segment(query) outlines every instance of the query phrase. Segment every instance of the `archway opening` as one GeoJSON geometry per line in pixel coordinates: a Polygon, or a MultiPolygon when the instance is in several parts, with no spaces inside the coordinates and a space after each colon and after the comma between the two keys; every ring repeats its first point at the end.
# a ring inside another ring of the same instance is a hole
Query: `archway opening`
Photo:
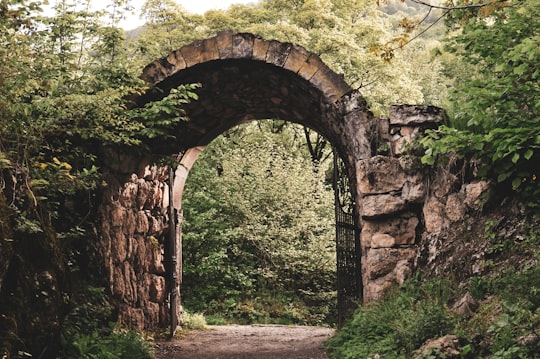
{"type": "Polygon", "coordinates": [[[182,200],[183,218],[183,269],[182,298],[184,310],[204,312],[211,323],[263,323],[325,325],[337,324],[337,290],[334,197],[332,178],[333,161],[331,148],[321,136],[299,126],[279,120],[268,120],[249,123],[233,128],[217,138],[203,151],[189,174],[182,200]]]}

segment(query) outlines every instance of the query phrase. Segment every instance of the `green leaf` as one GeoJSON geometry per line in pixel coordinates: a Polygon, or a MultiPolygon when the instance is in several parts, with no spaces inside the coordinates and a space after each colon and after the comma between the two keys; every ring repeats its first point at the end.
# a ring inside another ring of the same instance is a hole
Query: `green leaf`
{"type": "Polygon", "coordinates": [[[518,162],[520,158],[520,154],[518,153],[514,153],[513,158],[512,156],[512,161],[514,164],[518,162]]]}
{"type": "Polygon", "coordinates": [[[526,63],[524,63],[519,66],[515,68],[514,67],[513,73],[516,75],[523,75],[529,69],[529,65],[526,63]]]}
{"type": "Polygon", "coordinates": [[[422,155],[421,162],[423,164],[432,166],[435,162],[435,157],[431,155],[427,154],[423,156],[422,155]]]}
{"type": "Polygon", "coordinates": [[[531,160],[529,159],[533,156],[534,152],[532,149],[530,149],[525,152],[524,157],[527,160],[531,160]]]}
{"type": "Polygon", "coordinates": [[[497,182],[499,183],[503,182],[510,177],[512,173],[510,172],[502,172],[504,173],[500,173],[497,178],[497,182]]]}

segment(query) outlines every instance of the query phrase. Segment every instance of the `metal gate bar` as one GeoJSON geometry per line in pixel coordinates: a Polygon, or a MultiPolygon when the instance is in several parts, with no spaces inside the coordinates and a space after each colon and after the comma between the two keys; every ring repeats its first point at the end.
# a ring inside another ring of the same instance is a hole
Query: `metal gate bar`
{"type": "Polygon", "coordinates": [[[362,282],[360,266],[360,232],[355,213],[354,197],[351,192],[346,167],[336,151],[334,149],[334,167],[333,180],[335,199],[336,241],[337,277],[338,309],[338,328],[343,327],[345,321],[351,317],[354,311],[362,301],[362,282]]]}
{"type": "Polygon", "coordinates": [[[174,171],[171,167],[169,174],[169,206],[168,210],[169,220],[169,254],[168,254],[170,290],[169,296],[171,325],[170,328],[170,336],[174,337],[176,331],[178,326],[178,315],[177,310],[178,294],[177,289],[178,285],[177,270],[177,235],[176,231],[177,227],[176,222],[176,210],[174,207],[174,203],[173,196],[174,192],[173,188],[174,184],[174,171]]]}

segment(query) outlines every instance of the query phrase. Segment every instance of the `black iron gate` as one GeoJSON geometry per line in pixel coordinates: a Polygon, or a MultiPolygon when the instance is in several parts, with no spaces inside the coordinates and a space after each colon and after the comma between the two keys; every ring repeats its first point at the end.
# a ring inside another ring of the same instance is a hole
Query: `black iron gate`
{"type": "Polygon", "coordinates": [[[178,228],[177,217],[177,211],[174,207],[174,178],[175,174],[173,169],[171,168],[169,172],[169,206],[168,210],[169,222],[169,227],[168,260],[167,259],[169,274],[168,278],[169,282],[169,301],[170,306],[169,310],[170,320],[170,336],[173,338],[178,327],[178,315],[180,314],[177,310],[179,305],[178,280],[177,274],[178,268],[178,260],[182,260],[181,258],[177,258],[177,245],[182,245],[177,242],[177,232],[178,228]]]}
{"type": "Polygon", "coordinates": [[[345,164],[334,149],[334,172],[333,179],[335,198],[336,240],[337,268],[338,318],[338,327],[341,328],[346,320],[351,317],[354,310],[361,303],[362,297],[362,283],[360,263],[360,232],[355,213],[354,199],[350,189],[349,178],[347,174],[345,164]]]}

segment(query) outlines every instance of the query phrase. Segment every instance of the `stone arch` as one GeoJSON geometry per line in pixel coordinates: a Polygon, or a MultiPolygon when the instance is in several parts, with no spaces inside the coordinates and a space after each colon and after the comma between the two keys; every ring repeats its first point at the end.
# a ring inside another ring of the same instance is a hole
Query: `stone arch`
{"type": "MultiPolygon", "coordinates": [[[[442,111],[437,108],[405,105],[390,108],[390,117],[375,120],[361,94],[348,86],[342,77],[327,67],[318,56],[297,45],[266,40],[251,34],[235,34],[225,31],[212,38],[197,41],[151,63],[145,68],[141,77],[159,91],[150,90],[135,100],[138,106],[157,100],[181,84],[202,83],[198,90],[199,100],[183,106],[190,121],[179,123],[171,132],[170,139],[146,143],[155,154],[180,154],[180,162],[171,191],[167,180],[169,172],[156,167],[149,167],[146,159],[134,158],[133,154],[111,151],[106,155],[111,178],[102,203],[101,246],[108,270],[111,292],[119,304],[119,321],[125,325],[151,329],[170,325],[173,313],[167,314],[169,308],[178,308],[167,299],[173,297],[174,279],[166,280],[166,274],[181,276],[181,266],[175,272],[169,268],[182,253],[169,249],[169,261],[162,256],[166,251],[165,234],[169,231],[167,208],[170,202],[169,192],[181,222],[181,198],[184,184],[190,168],[206,145],[229,128],[248,121],[278,118],[314,129],[330,141],[344,162],[354,204],[354,223],[346,222],[345,231],[356,233],[355,241],[343,250],[356,253],[348,257],[349,262],[359,267],[360,274],[348,272],[338,278],[360,283],[350,291],[363,290],[363,300],[375,300],[395,281],[400,281],[410,272],[415,252],[414,246],[421,229],[422,214],[419,210],[425,193],[421,177],[394,156],[402,151],[403,145],[423,129],[432,127],[444,117],[442,111]],[[390,149],[388,155],[378,155],[373,145],[373,138],[380,139],[383,148],[390,149]]],[[[179,237],[173,243],[181,243],[179,237]]]]}
{"type": "Polygon", "coordinates": [[[266,40],[251,34],[235,34],[225,30],[214,37],[196,41],[179,49],[145,67],[141,78],[164,92],[158,93],[149,93],[137,100],[139,105],[158,99],[180,84],[201,83],[203,87],[198,90],[199,100],[186,106],[186,111],[191,121],[179,125],[175,134],[175,142],[155,142],[152,147],[155,152],[169,153],[207,144],[221,133],[238,124],[252,120],[278,118],[310,127],[323,135],[334,145],[345,160],[352,164],[355,158],[365,158],[371,155],[366,127],[372,118],[365,101],[359,93],[351,89],[342,76],[329,69],[318,56],[297,45],[266,40]]]}
{"type": "Polygon", "coordinates": [[[141,78],[155,86],[182,70],[188,69],[200,64],[218,60],[243,59],[261,62],[282,68],[296,74],[303,79],[309,82],[330,100],[334,102],[351,90],[342,75],[338,75],[327,67],[316,54],[308,52],[305,48],[289,43],[284,43],[274,40],[269,41],[257,36],[247,33],[234,34],[229,31],[222,31],[215,37],[196,41],[170,53],[167,57],[154,61],[145,67],[141,78]]]}
{"type": "MultiPolygon", "coordinates": [[[[277,118],[309,127],[324,136],[336,149],[346,165],[353,198],[356,198],[356,163],[361,159],[371,157],[370,130],[372,116],[362,96],[345,82],[343,75],[336,74],[315,54],[300,46],[262,38],[248,33],[235,34],[226,30],[211,38],[195,41],[146,66],[141,78],[162,91],[147,93],[138,100],[139,105],[158,99],[180,84],[201,83],[201,88],[197,90],[200,99],[184,107],[190,120],[176,127],[173,142],[157,141],[150,145],[154,152],[168,154],[184,152],[174,179],[173,202],[176,209],[181,212],[181,199],[186,179],[193,163],[207,144],[230,128],[247,121],[277,118]]],[[[359,244],[359,228],[355,228],[350,246],[357,247],[355,258],[342,262],[355,266],[358,273],[349,290],[342,292],[352,296],[361,297],[361,288],[359,244]]],[[[358,217],[359,207],[354,213],[358,217]]],[[[177,277],[182,275],[178,270],[177,277]]]]}

